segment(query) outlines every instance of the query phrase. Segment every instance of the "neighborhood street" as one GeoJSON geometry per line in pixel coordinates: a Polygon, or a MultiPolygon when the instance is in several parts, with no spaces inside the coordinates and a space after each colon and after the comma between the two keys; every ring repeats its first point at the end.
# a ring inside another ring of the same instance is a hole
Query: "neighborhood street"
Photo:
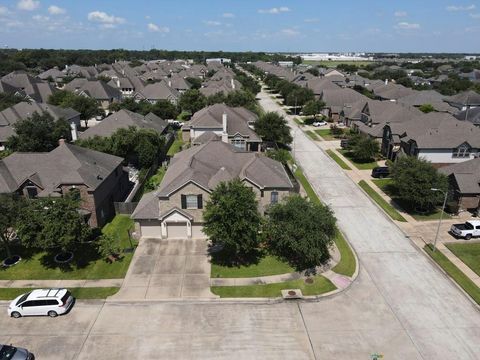
{"type": "MultiPolygon", "coordinates": [[[[321,199],[333,208],[339,225],[356,252],[360,262],[359,276],[350,288],[340,294],[314,302],[283,303],[221,301],[217,299],[172,301],[78,301],[69,314],[56,318],[29,318],[13,319],[6,316],[6,302],[1,305],[0,343],[9,343],[31,349],[38,359],[133,359],[370,359],[373,354],[383,355],[383,359],[463,359],[480,359],[480,312],[452,282],[425,256],[419,252],[401,230],[374,205],[371,201],[312,140],[307,137],[289,117],[294,133],[295,158],[321,199]]],[[[258,95],[261,105],[268,111],[278,111],[286,115],[270,96],[263,92],[258,95]]],[[[138,275],[144,275],[139,266],[138,275]]]]}

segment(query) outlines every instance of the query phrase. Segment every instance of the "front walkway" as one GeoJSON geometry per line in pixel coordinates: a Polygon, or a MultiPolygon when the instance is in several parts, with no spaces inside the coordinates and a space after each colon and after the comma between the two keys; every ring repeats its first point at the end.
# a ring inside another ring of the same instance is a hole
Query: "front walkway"
{"type": "Polygon", "coordinates": [[[113,301],[124,300],[150,300],[192,298],[217,298],[210,291],[210,265],[207,250],[207,241],[203,239],[194,240],[190,239],[168,240],[141,238],[120,291],[108,299],[113,301]]]}

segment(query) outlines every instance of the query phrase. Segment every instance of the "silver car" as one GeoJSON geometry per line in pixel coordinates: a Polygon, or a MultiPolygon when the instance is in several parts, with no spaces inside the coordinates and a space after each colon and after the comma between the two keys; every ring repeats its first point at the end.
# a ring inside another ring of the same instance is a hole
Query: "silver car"
{"type": "Polygon", "coordinates": [[[34,355],[24,348],[19,348],[9,345],[4,345],[0,344],[0,360],[30,360],[34,359],[34,355]]]}

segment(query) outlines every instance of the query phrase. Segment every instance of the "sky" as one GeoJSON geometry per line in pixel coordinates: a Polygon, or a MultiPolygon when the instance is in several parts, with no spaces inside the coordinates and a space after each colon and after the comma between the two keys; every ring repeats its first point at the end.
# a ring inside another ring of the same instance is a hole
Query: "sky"
{"type": "Polygon", "coordinates": [[[14,48],[29,48],[106,49],[119,48],[143,50],[152,49],[293,52],[463,52],[471,53],[480,52],[480,0],[294,0],[182,0],[178,1],[150,0],[0,0],[0,46],[14,48]]]}

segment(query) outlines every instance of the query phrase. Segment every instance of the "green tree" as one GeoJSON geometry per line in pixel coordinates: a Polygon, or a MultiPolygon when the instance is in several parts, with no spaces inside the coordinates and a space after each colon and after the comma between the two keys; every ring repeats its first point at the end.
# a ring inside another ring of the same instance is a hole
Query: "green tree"
{"type": "Polygon", "coordinates": [[[5,109],[17,104],[18,103],[23,101],[27,101],[24,97],[17,94],[9,93],[0,93],[0,111],[2,111],[5,109]]]}
{"type": "Polygon", "coordinates": [[[307,70],[306,72],[311,74],[317,77],[320,75],[319,70],[317,67],[312,67],[308,69],[307,70]]]}
{"type": "Polygon", "coordinates": [[[121,251],[121,248],[119,239],[109,234],[102,234],[97,241],[98,251],[101,256],[105,258],[114,257],[119,255],[121,251]]]}
{"type": "Polygon", "coordinates": [[[420,106],[419,109],[421,111],[424,113],[429,113],[435,111],[435,108],[430,104],[424,104],[420,106]]]}
{"type": "Polygon", "coordinates": [[[293,139],[290,133],[290,128],[287,123],[287,120],[282,116],[275,112],[267,112],[261,116],[255,123],[255,132],[264,140],[286,145],[290,144],[293,140],[293,139]]]}
{"type": "Polygon", "coordinates": [[[310,101],[306,102],[302,109],[303,114],[307,116],[313,116],[315,119],[320,112],[325,108],[325,104],[323,101],[319,100],[308,100],[310,101]]]}
{"type": "Polygon", "coordinates": [[[286,104],[289,106],[294,106],[301,107],[309,101],[314,100],[314,94],[311,89],[308,89],[303,87],[295,86],[287,95],[285,98],[286,100],[286,104]]]}
{"type": "Polygon", "coordinates": [[[71,140],[70,126],[65,120],[61,119],[54,121],[53,117],[48,113],[41,114],[34,112],[32,116],[28,118],[20,120],[13,125],[16,134],[9,137],[7,141],[6,147],[12,151],[31,152],[47,152],[52,150],[58,146],[58,141],[61,137],[67,140],[71,140]]]}
{"type": "Polygon", "coordinates": [[[379,143],[375,139],[368,136],[360,136],[357,142],[352,146],[351,151],[355,160],[359,162],[367,162],[374,161],[379,152],[379,143]]]}
{"type": "Polygon", "coordinates": [[[261,220],[255,195],[252,189],[244,185],[238,178],[229,182],[223,182],[218,185],[212,193],[209,200],[206,205],[204,213],[204,231],[209,237],[213,245],[223,245],[222,252],[228,255],[232,263],[242,263],[246,261],[252,253],[255,253],[259,245],[258,233],[260,229],[261,220]]]}
{"type": "Polygon", "coordinates": [[[398,197],[409,207],[414,210],[429,211],[433,210],[438,203],[441,203],[443,196],[441,192],[435,192],[430,189],[435,188],[447,191],[448,187],[448,181],[447,177],[436,170],[431,163],[423,159],[418,159],[414,157],[404,156],[396,160],[391,168],[391,175],[398,197]]]}
{"type": "Polygon", "coordinates": [[[328,206],[311,202],[304,198],[298,195],[292,195],[287,198],[281,203],[271,206],[268,212],[268,217],[263,230],[268,246],[274,254],[286,259],[294,266],[300,270],[311,268],[322,264],[330,258],[329,249],[334,240],[336,229],[336,220],[328,206]]]}
{"type": "Polygon", "coordinates": [[[285,149],[276,149],[274,150],[269,150],[266,152],[266,156],[282,163],[283,164],[287,164],[292,158],[292,157],[289,151],[285,149]]]}
{"type": "Polygon", "coordinates": [[[202,85],[202,81],[200,78],[192,77],[187,77],[185,80],[189,83],[192,89],[200,89],[202,85]]]}
{"type": "Polygon", "coordinates": [[[199,90],[195,89],[189,89],[181,95],[178,104],[182,111],[188,111],[194,113],[206,106],[206,98],[199,90]]]}
{"type": "Polygon", "coordinates": [[[0,194],[0,239],[8,257],[9,259],[12,255],[10,248],[10,241],[16,229],[17,220],[24,204],[24,201],[20,197],[10,194],[0,194]]]}
{"type": "Polygon", "coordinates": [[[103,111],[99,107],[99,103],[94,99],[86,96],[78,95],[68,91],[59,91],[52,94],[49,98],[49,103],[53,105],[59,106],[63,108],[72,108],[80,113],[80,118],[85,121],[86,126],[88,126],[88,120],[94,117],[104,115],[103,111]]]}
{"type": "Polygon", "coordinates": [[[249,107],[254,104],[256,103],[255,96],[252,92],[242,90],[239,90],[228,93],[225,100],[226,105],[233,107],[249,107]]]}
{"type": "Polygon", "coordinates": [[[42,198],[28,201],[27,205],[20,214],[17,225],[17,231],[23,245],[29,248],[39,248],[46,251],[59,250],[64,253],[73,249],[77,243],[85,242],[91,237],[91,229],[85,222],[83,218],[78,212],[78,203],[67,198],[42,198]]]}

